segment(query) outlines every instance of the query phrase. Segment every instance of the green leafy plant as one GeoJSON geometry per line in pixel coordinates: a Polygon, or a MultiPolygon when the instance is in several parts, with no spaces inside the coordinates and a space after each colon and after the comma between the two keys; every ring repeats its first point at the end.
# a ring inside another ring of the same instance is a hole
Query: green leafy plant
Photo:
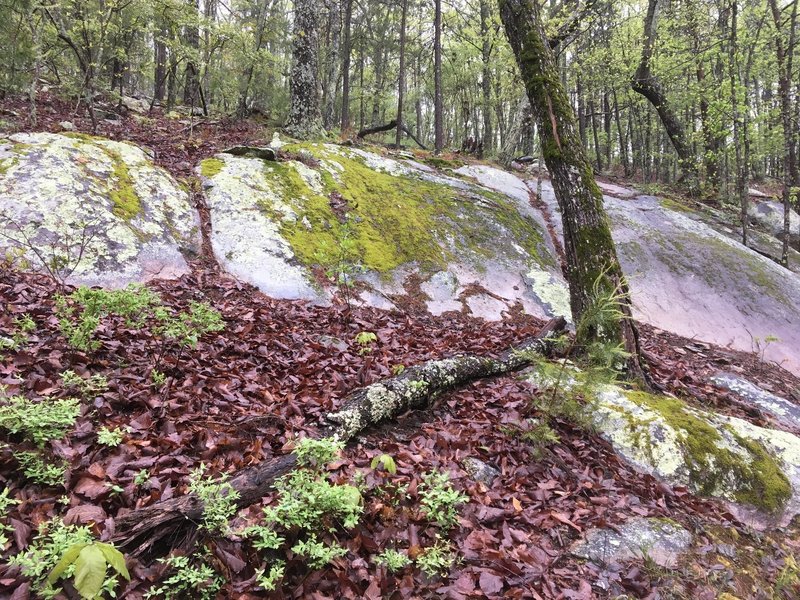
{"type": "Polygon", "coordinates": [[[450,544],[438,538],[434,545],[426,548],[416,557],[415,561],[417,565],[424,574],[429,577],[433,577],[439,575],[446,575],[456,562],[456,555],[453,551],[450,544]]]}
{"type": "Polygon", "coordinates": [[[100,542],[91,542],[87,543],[78,543],[71,546],[66,550],[47,578],[47,583],[52,586],[59,578],[68,577],[69,571],[74,579],[73,583],[82,598],[89,599],[99,598],[104,588],[109,565],[117,575],[119,575],[130,581],[130,576],[128,572],[123,554],[112,545],[100,542]]]}
{"type": "Polygon", "coordinates": [[[330,438],[317,439],[309,438],[303,438],[295,442],[294,453],[300,466],[307,467],[314,469],[320,468],[329,463],[339,456],[344,448],[344,442],[330,438]]]}
{"type": "Polygon", "coordinates": [[[29,334],[36,330],[36,324],[32,317],[28,314],[24,314],[15,318],[13,321],[14,329],[11,333],[11,337],[0,337],[0,352],[6,349],[15,350],[20,349],[28,343],[29,339],[29,334]]]}
{"type": "Polygon", "coordinates": [[[71,398],[53,400],[45,399],[38,402],[34,402],[22,396],[12,396],[10,397],[0,397],[0,427],[14,434],[20,433],[39,447],[43,447],[47,441],[61,438],[73,427],[80,412],[79,400],[71,398]]]}
{"type": "MultiPolygon", "coordinates": [[[[56,576],[51,575],[58,565],[67,557],[68,552],[74,553],[77,546],[79,555],[84,547],[97,544],[89,526],[66,525],[57,517],[40,525],[37,535],[26,549],[10,559],[9,564],[20,567],[22,574],[31,579],[34,588],[38,589],[38,595],[47,600],[54,598],[61,592],[52,585],[59,578],[76,577],[74,584],[77,590],[82,583],[77,582],[76,572],[81,565],[77,563],[77,557],[69,561],[56,576]],[[52,581],[48,581],[48,574],[52,577],[52,581]]],[[[106,550],[112,558],[108,559],[102,549],[103,545],[98,550],[103,553],[105,565],[111,564],[115,572],[127,576],[123,557],[115,550],[106,550]]],[[[104,576],[102,580],[102,590],[112,595],[117,585],[116,575],[104,576]]],[[[99,562],[95,560],[95,552],[91,551],[92,564],[98,566],[99,562]]],[[[84,566],[80,572],[89,574],[85,571],[90,566],[84,566]]],[[[83,597],[99,597],[99,592],[92,596],[83,597]]],[[[96,570],[91,568],[92,573],[96,574],[96,570]]],[[[92,576],[91,583],[96,581],[92,576]]],[[[104,565],[103,572],[107,573],[104,565]]]]}
{"type": "Polygon", "coordinates": [[[382,454],[374,457],[371,462],[370,468],[374,470],[379,466],[384,470],[388,472],[393,475],[395,475],[397,471],[396,464],[392,456],[386,454],[382,454]]]}
{"type": "Polygon", "coordinates": [[[150,472],[146,469],[141,469],[136,475],[133,480],[133,484],[137,487],[143,486],[150,478],[150,472]]]}
{"type": "Polygon", "coordinates": [[[353,218],[349,214],[344,217],[340,229],[340,233],[336,240],[336,248],[330,248],[325,242],[315,253],[315,259],[324,269],[325,274],[337,287],[338,292],[348,309],[352,308],[352,304],[354,297],[354,290],[355,276],[364,271],[364,267],[362,263],[358,243],[355,235],[353,218]]]}
{"type": "Polygon", "coordinates": [[[406,367],[402,364],[396,364],[392,366],[391,371],[393,375],[393,376],[397,376],[403,373],[404,372],[406,367]]]}
{"type": "Polygon", "coordinates": [[[375,557],[375,562],[380,565],[384,566],[391,573],[399,572],[411,563],[410,558],[404,553],[394,549],[386,549],[375,557]]]}
{"type": "Polygon", "coordinates": [[[160,388],[165,383],[166,379],[166,374],[156,369],[152,369],[150,375],[151,382],[156,388],[160,388]]]}
{"type": "Polygon", "coordinates": [[[367,331],[360,331],[355,337],[355,341],[360,347],[359,354],[363,355],[373,352],[372,344],[376,342],[378,338],[375,333],[367,331]]]}
{"type": "Polygon", "coordinates": [[[264,568],[256,572],[256,582],[258,586],[268,591],[274,591],[276,588],[279,581],[283,578],[285,571],[285,561],[276,561],[271,565],[268,573],[266,573],[264,568]]]}
{"type": "Polygon", "coordinates": [[[418,489],[420,500],[427,517],[442,528],[448,530],[457,524],[458,520],[457,506],[468,501],[469,497],[459,492],[453,488],[448,474],[440,471],[432,471],[424,475],[418,489]]]}
{"type": "MultiPolygon", "coordinates": [[[[19,504],[18,500],[9,497],[10,489],[6,486],[0,493],[0,515],[4,519],[11,506],[19,504]]],[[[15,530],[6,523],[0,522],[0,551],[2,551],[9,540],[5,533],[15,530]]]]}
{"type": "Polygon", "coordinates": [[[337,558],[346,555],[347,551],[345,547],[327,544],[323,542],[318,541],[314,534],[310,534],[307,540],[300,540],[292,547],[292,551],[298,555],[306,559],[309,566],[314,569],[320,569],[337,558]]]}
{"type": "Polygon", "coordinates": [[[102,393],[108,389],[109,385],[107,378],[101,374],[94,374],[87,378],[81,377],[71,370],[66,370],[60,374],[62,386],[65,388],[73,388],[77,390],[81,396],[86,397],[102,393]]]}
{"type": "Polygon", "coordinates": [[[198,598],[202,600],[213,600],[225,582],[201,556],[190,557],[184,556],[171,556],[165,559],[159,559],[159,562],[167,564],[173,574],[159,586],[155,587],[145,594],[145,598],[154,598],[158,600],[172,600],[187,597],[198,598]]]}
{"type": "Polygon", "coordinates": [[[28,451],[13,451],[12,454],[19,464],[23,474],[27,478],[36,483],[47,486],[59,486],[63,485],[67,466],[63,461],[56,463],[46,462],[38,452],[28,451]]]}
{"type": "Polygon", "coordinates": [[[229,531],[229,521],[237,511],[236,502],[240,494],[226,481],[227,474],[216,480],[209,479],[206,475],[207,469],[206,464],[202,464],[190,474],[189,491],[197,496],[204,504],[202,526],[208,532],[223,535],[229,531]]]}
{"type": "Polygon", "coordinates": [[[99,444],[111,447],[117,447],[123,441],[126,431],[121,428],[116,428],[110,429],[106,427],[100,427],[97,432],[97,440],[99,444]]]}

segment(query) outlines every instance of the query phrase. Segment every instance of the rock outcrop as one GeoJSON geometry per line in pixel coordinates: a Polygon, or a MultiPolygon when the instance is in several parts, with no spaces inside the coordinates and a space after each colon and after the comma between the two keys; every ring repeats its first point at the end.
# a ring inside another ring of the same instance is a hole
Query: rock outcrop
{"type": "Polygon", "coordinates": [[[182,251],[197,252],[200,242],[198,218],[189,201],[189,194],[164,170],[155,166],[143,150],[131,144],[78,134],[32,133],[0,138],[0,251],[24,266],[48,271],[72,283],[117,287],[158,277],[165,278],[175,277],[189,270],[182,251]]]}
{"type": "Polygon", "coordinates": [[[286,160],[272,161],[223,153],[203,162],[198,170],[203,179],[213,227],[212,244],[216,257],[227,271],[253,284],[271,296],[327,302],[335,285],[353,285],[360,300],[390,308],[392,298],[408,294],[436,314],[451,309],[495,319],[518,303],[530,313],[545,317],[564,312],[568,302],[552,247],[526,195],[510,196],[459,178],[441,175],[422,164],[388,158],[372,152],[329,144],[283,144],[281,151],[286,160]]]}

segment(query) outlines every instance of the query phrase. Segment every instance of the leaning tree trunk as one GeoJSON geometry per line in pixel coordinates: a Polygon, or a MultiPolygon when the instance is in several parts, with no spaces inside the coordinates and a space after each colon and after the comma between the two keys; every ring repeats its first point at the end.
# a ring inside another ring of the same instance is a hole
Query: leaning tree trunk
{"type": "Polygon", "coordinates": [[[318,51],[319,45],[318,16],[318,4],[313,0],[296,0],[292,46],[293,52],[293,60],[290,84],[290,109],[285,129],[288,134],[299,139],[310,139],[324,135],[320,106],[318,72],[318,51]]]}
{"type": "Polygon", "coordinates": [[[585,348],[594,343],[623,343],[630,354],[629,369],[631,376],[645,379],[637,333],[632,318],[627,284],[617,257],[608,219],[604,211],[602,195],[594,179],[591,165],[585,153],[576,129],[575,115],[560,78],[550,46],[543,29],[537,0],[500,0],[500,10],[507,36],[516,58],[531,106],[537,122],[542,151],[562,215],[566,260],[566,278],[569,284],[571,311],[576,324],[594,307],[599,297],[621,296],[620,308],[623,314],[616,326],[579,326],[577,344],[585,348]]]}
{"type": "MultiPolygon", "coordinates": [[[[552,320],[534,337],[504,352],[497,358],[469,355],[430,361],[407,369],[399,376],[361,388],[350,394],[337,411],[326,415],[330,424],[322,434],[347,441],[371,426],[396,417],[410,410],[425,408],[435,398],[442,393],[479,378],[503,374],[530,365],[537,356],[550,354],[555,346],[553,339],[564,330],[566,323],[562,317],[552,320]]],[[[114,537],[119,546],[132,554],[151,556],[168,550],[191,538],[195,524],[202,520],[203,504],[194,494],[188,494],[138,509],[117,518],[114,537]]],[[[295,467],[296,457],[290,454],[265,461],[236,473],[229,483],[238,492],[237,507],[242,508],[258,502],[273,489],[274,481],[295,467]]]]}
{"type": "Polygon", "coordinates": [[[658,4],[659,0],[649,0],[648,9],[644,26],[644,41],[640,63],[631,83],[632,89],[646,98],[656,110],[678,156],[681,168],[690,190],[696,190],[699,184],[697,164],[683,126],[667,100],[665,92],[659,79],[652,74],[651,65],[657,29],[658,4]]]}

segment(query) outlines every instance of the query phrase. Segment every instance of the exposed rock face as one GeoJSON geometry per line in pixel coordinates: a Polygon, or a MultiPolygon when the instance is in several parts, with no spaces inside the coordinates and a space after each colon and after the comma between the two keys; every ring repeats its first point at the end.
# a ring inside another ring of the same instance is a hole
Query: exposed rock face
{"type": "Polygon", "coordinates": [[[732,392],[748,403],[757,407],[775,418],[780,425],[786,428],[800,430],[800,406],[765,390],[744,379],[729,373],[718,373],[711,378],[711,382],[720,387],[732,392]]]}
{"type": "MultiPolygon", "coordinates": [[[[748,214],[751,220],[763,227],[774,236],[782,238],[784,227],[784,209],[783,204],[775,201],[752,202],[749,207],[748,214]]],[[[790,239],[793,244],[797,244],[800,239],[800,215],[793,210],[790,210],[790,239]]]]}
{"type": "Polygon", "coordinates": [[[572,546],[571,551],[573,555],[587,559],[599,565],[605,565],[647,557],[661,567],[674,568],[681,555],[689,549],[693,538],[686,529],[667,519],[632,518],[615,530],[609,529],[594,529],[587,532],[584,537],[572,546]]]}
{"type": "Polygon", "coordinates": [[[9,253],[34,268],[43,269],[43,261],[63,275],[75,269],[67,279],[72,283],[117,287],[158,277],[175,277],[189,270],[181,250],[197,251],[199,247],[199,221],[187,194],[169,174],[154,165],[141,149],[133,145],[77,134],[34,133],[0,138],[0,251],[9,253]]]}
{"type": "MultiPolygon", "coordinates": [[[[616,452],[638,470],[648,473],[672,485],[684,486],[698,495],[719,498],[727,502],[731,511],[744,521],[762,527],[784,525],[800,512],[800,438],[788,432],[759,427],[739,418],[709,412],[692,407],[678,399],[625,390],[615,386],[603,385],[595,388],[589,416],[600,434],[610,442],[616,452]]],[[[553,385],[554,377],[540,370],[529,375],[529,380],[540,388],[553,385]]],[[[562,387],[572,387],[583,375],[571,370],[562,387]]]]}
{"type": "MultiPolygon", "coordinates": [[[[743,351],[754,351],[754,340],[774,336],[779,339],[766,347],[765,358],[777,362],[794,373],[800,374],[800,327],[800,277],[708,225],[705,216],[651,196],[634,194],[626,188],[606,185],[606,191],[620,197],[604,196],[605,206],[611,221],[619,258],[630,284],[635,318],[675,333],[743,351]]],[[[543,199],[552,216],[552,225],[558,236],[562,236],[561,217],[549,182],[543,182],[543,199]]],[[[535,182],[528,181],[529,188],[535,189],[535,182]]]]}
{"type": "Polygon", "coordinates": [[[410,293],[436,314],[450,309],[495,319],[518,302],[527,312],[545,317],[562,312],[568,304],[564,286],[549,283],[561,279],[549,243],[525,196],[511,196],[453,177],[436,174],[416,163],[402,162],[358,149],[326,144],[283,144],[283,153],[297,159],[275,162],[223,154],[203,162],[200,168],[213,226],[212,247],[223,268],[274,296],[327,302],[331,292],[319,283],[322,270],[334,281],[359,281],[360,300],[390,308],[392,295],[410,293]]]}

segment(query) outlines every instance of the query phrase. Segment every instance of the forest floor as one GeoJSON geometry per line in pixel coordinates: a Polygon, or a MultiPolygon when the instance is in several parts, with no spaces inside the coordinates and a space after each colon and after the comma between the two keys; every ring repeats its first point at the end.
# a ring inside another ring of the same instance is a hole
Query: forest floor
{"type": "MultiPolygon", "coordinates": [[[[558,439],[539,454],[518,432],[528,418],[542,417],[536,391],[513,375],[481,380],[440,397],[430,409],[413,413],[361,436],[328,471],[335,481],[363,478],[364,515],[355,529],[330,533],[350,551],[327,567],[312,571],[289,553],[282,591],[270,595],[276,598],[603,598],[625,593],[638,598],[752,598],[799,597],[794,559],[800,551],[796,526],[763,535],[736,521],[719,502],[699,499],[685,489],[669,487],[621,462],[604,439],[564,418],[552,419],[558,439]],[[568,548],[588,528],[617,526],[632,516],[670,517],[694,533],[694,549],[670,570],[640,561],[599,566],[574,558],[568,548]],[[460,557],[448,576],[430,578],[410,567],[393,576],[370,559],[385,547],[413,550],[434,544],[437,532],[420,509],[418,487],[424,473],[439,469],[450,473],[454,485],[470,497],[459,510],[459,523],[449,535],[460,557]],[[490,488],[469,478],[462,465],[467,456],[496,466],[502,472],[490,488]],[[383,454],[393,457],[398,470],[394,476],[371,469],[372,458],[383,454]],[[407,485],[405,496],[390,492],[407,485]]],[[[0,362],[0,380],[8,395],[62,398],[75,394],[62,386],[60,373],[69,369],[81,376],[105,374],[109,389],[86,397],[75,430],[48,450],[68,462],[66,490],[34,484],[22,478],[8,443],[0,447],[0,484],[21,502],[6,513],[14,533],[0,563],[0,596],[20,600],[32,594],[27,580],[5,560],[31,542],[37,525],[55,516],[92,523],[97,534],[107,539],[114,533],[115,519],[132,509],[185,493],[189,473],[204,461],[214,474],[229,473],[287,451],[296,435],[317,435],[324,418],[351,390],[391,376],[394,368],[461,353],[496,354],[537,331],[543,323],[518,313],[501,322],[486,322],[455,312],[436,317],[412,309],[384,311],[367,307],[318,307],[302,302],[271,299],[219,272],[203,259],[194,262],[192,273],[176,281],[150,283],[168,309],[185,309],[191,301],[206,300],[223,315],[225,330],[202,337],[196,350],[170,354],[159,364],[167,379],[159,388],[149,378],[162,344],[150,327],[130,327],[112,316],[97,331],[100,348],[88,354],[68,348],[54,313],[55,284],[45,277],[0,269],[0,337],[12,334],[14,318],[28,313],[37,325],[21,348],[5,351],[0,362]],[[98,428],[126,428],[117,447],[97,443],[98,428]],[[377,335],[371,352],[365,353],[354,337],[367,330],[377,335]],[[146,482],[136,476],[146,469],[146,482]]],[[[729,369],[786,398],[796,398],[800,380],[777,366],[760,362],[757,353],[738,353],[641,325],[643,347],[655,381],[687,401],[742,417],[738,403],[707,382],[710,373],[729,369]]],[[[154,150],[156,162],[182,178],[192,177],[193,164],[230,144],[265,143],[264,129],[250,122],[194,126],[191,142],[183,122],[158,117],[145,121],[126,116],[120,125],[103,125],[98,134],[136,142],[154,150]]],[[[224,598],[264,598],[254,587],[254,572],[265,560],[238,536],[210,539],[210,561],[225,578],[224,598]]],[[[166,565],[128,561],[132,580],[118,596],[137,598],[164,576],[166,565]]],[[[73,118],[70,105],[51,99],[40,105],[38,130],[59,131],[58,121],[68,120],[87,132],[89,120],[73,118]]],[[[0,102],[0,117],[24,131],[25,103],[0,102]]],[[[240,512],[233,529],[258,518],[260,505],[240,512]]],[[[19,447],[19,438],[7,435],[4,441],[19,447]]]]}

